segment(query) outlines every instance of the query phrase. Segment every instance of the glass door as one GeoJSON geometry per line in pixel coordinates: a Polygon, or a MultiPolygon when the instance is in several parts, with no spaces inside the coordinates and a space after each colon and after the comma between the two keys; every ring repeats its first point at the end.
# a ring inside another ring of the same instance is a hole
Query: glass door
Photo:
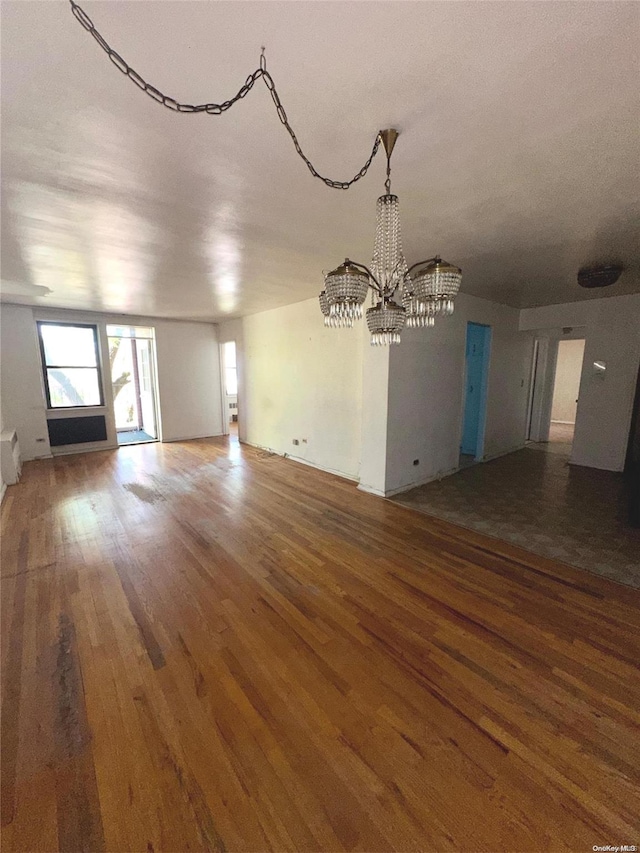
{"type": "Polygon", "coordinates": [[[159,438],[155,388],[156,384],[154,349],[154,329],[145,327],[107,326],[114,407],[118,445],[154,441],[159,438]]]}
{"type": "Polygon", "coordinates": [[[141,428],[144,432],[153,438],[157,438],[155,403],[153,388],[154,384],[153,357],[152,343],[151,339],[134,340],[137,362],[137,369],[139,384],[139,401],[141,428]]]}

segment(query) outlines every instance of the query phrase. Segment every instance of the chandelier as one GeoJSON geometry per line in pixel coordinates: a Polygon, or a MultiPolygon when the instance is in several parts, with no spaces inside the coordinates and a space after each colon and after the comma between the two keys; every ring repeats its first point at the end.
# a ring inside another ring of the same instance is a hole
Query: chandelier
{"type": "Polygon", "coordinates": [[[399,344],[403,327],[422,328],[433,326],[437,315],[447,316],[453,313],[455,299],[461,284],[461,270],[437,256],[414,264],[408,268],[402,249],[398,197],[391,193],[391,177],[390,158],[399,133],[394,129],[386,129],[379,134],[387,156],[387,177],[385,183],[385,194],[378,198],[376,212],[376,233],[371,268],[347,258],[344,263],[326,275],[324,281],[325,287],[318,298],[326,326],[334,327],[351,326],[363,316],[363,307],[370,289],[373,303],[366,313],[366,322],[371,335],[371,345],[399,344]]]}

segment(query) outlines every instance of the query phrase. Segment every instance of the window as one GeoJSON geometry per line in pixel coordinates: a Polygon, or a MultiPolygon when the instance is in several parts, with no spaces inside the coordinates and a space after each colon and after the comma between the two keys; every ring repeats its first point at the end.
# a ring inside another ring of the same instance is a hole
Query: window
{"type": "Polygon", "coordinates": [[[38,326],[48,408],[70,408],[99,406],[103,405],[102,387],[99,367],[97,327],[90,325],[39,322],[38,326]]]}

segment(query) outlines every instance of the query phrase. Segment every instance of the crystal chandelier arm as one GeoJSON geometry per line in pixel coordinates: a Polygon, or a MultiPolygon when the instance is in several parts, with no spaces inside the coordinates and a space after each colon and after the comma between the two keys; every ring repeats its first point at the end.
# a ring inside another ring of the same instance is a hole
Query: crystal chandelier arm
{"type": "Polygon", "coordinates": [[[439,260],[439,256],[435,256],[435,257],[424,260],[419,261],[410,266],[405,274],[404,278],[407,279],[412,271],[418,267],[439,260]]]}
{"type": "Polygon", "coordinates": [[[363,264],[354,261],[349,259],[350,264],[366,272],[370,279],[369,285],[372,289],[376,291],[382,296],[383,294],[383,289],[379,282],[369,268],[363,264]]]}

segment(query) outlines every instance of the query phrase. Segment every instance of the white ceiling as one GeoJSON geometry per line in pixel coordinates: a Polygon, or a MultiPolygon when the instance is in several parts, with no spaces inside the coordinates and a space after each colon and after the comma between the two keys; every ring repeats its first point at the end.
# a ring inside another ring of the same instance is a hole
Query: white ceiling
{"type": "MultiPolygon", "coordinates": [[[[261,44],[290,119],[307,154],[322,174],[349,179],[366,160],[378,128],[395,125],[401,132],[394,154],[393,190],[400,196],[405,252],[409,262],[438,253],[464,268],[464,291],[517,307],[640,291],[638,252],[639,3],[631,2],[127,2],[84,2],[83,6],[106,38],[149,82],[183,102],[222,101],[232,95],[258,63],[261,44]],[[579,266],[612,259],[627,268],[616,286],[591,294],[576,285],[579,266]]],[[[213,319],[252,313],[317,295],[322,274],[348,255],[367,264],[373,248],[375,199],[383,191],[384,163],[380,155],[365,178],[347,192],[330,189],[311,177],[279,121],[266,88],[260,80],[248,97],[222,116],[178,115],[160,107],[124,78],[72,16],[67,2],[2,2],[2,293],[6,301],[156,316],[213,319]]]]}

